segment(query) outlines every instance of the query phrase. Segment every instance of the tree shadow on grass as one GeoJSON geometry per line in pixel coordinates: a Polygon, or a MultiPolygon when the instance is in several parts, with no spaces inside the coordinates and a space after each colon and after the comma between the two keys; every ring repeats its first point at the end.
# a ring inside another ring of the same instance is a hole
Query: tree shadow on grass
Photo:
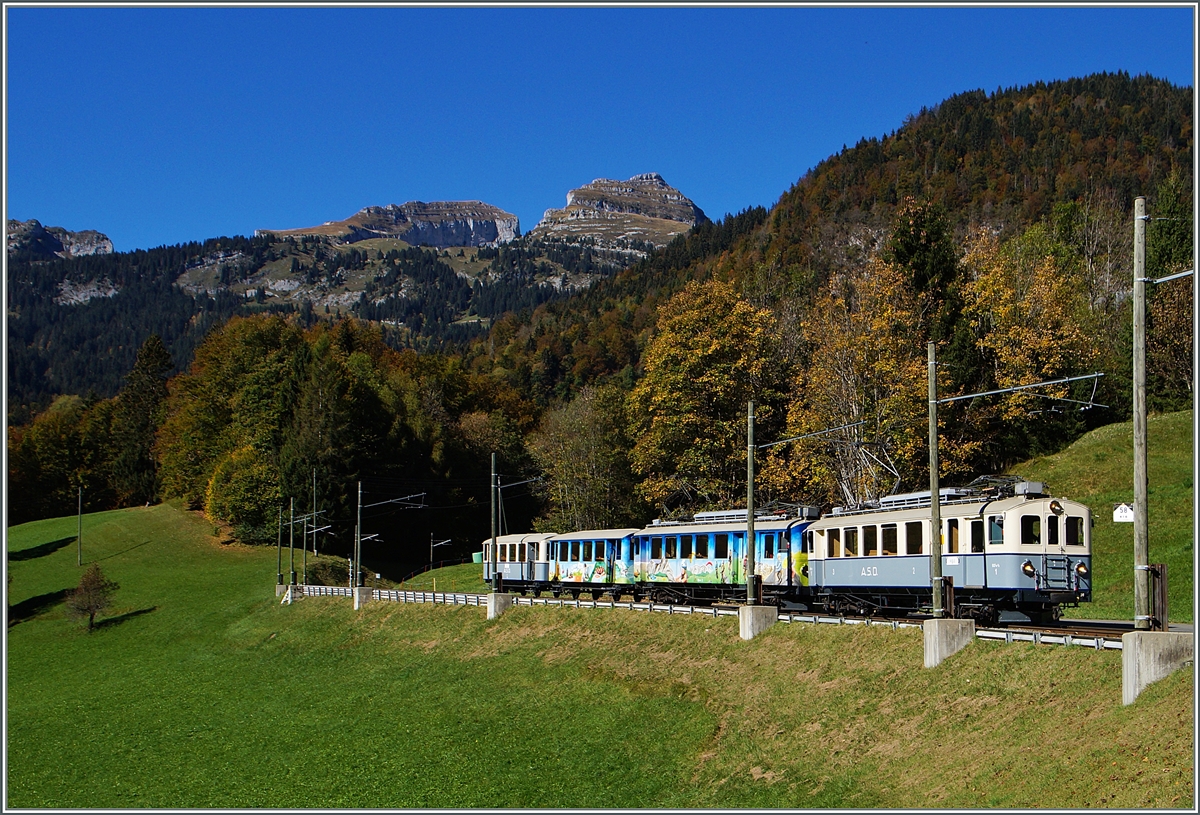
{"type": "Polygon", "coordinates": [[[71,536],[31,547],[27,549],[7,553],[8,562],[26,561],[49,555],[77,540],[76,536],[71,536]]]}
{"type": "Polygon", "coordinates": [[[10,606],[8,610],[8,628],[38,616],[55,606],[62,603],[73,590],[72,588],[65,588],[56,591],[32,597],[10,606]]]}
{"type": "Polygon", "coordinates": [[[145,608],[129,612],[99,621],[94,626],[94,630],[115,626],[120,624],[129,619],[153,612],[157,610],[156,606],[145,608]]]}
{"type": "Polygon", "coordinates": [[[147,540],[129,547],[123,550],[101,557],[96,558],[92,561],[88,562],[98,562],[120,556],[143,546],[147,545],[151,542],[147,540]]]}

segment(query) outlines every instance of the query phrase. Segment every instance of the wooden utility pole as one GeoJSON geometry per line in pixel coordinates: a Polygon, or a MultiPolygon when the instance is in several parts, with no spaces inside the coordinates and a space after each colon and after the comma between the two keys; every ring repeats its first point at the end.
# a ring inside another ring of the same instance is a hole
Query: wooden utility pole
{"type": "Polygon", "coordinates": [[[493,590],[497,591],[500,587],[498,572],[497,531],[497,494],[498,490],[497,459],[496,454],[492,452],[491,461],[490,494],[491,498],[491,528],[490,561],[493,590]]]}
{"type": "Polygon", "coordinates": [[[296,585],[296,578],[294,558],[294,504],[295,500],[293,496],[290,500],[289,548],[290,562],[290,585],[296,585]]]}
{"type": "Polygon", "coordinates": [[[747,421],[747,508],[746,571],[745,577],[746,587],[746,603],[753,606],[757,601],[755,587],[755,537],[754,492],[754,469],[755,447],[754,439],[755,407],[753,399],[748,402],[747,421]]]}
{"type": "Polygon", "coordinates": [[[283,585],[282,574],[282,508],[280,506],[278,516],[277,549],[277,585],[283,585]]]}
{"type": "Polygon", "coordinates": [[[930,568],[933,606],[933,616],[940,619],[943,615],[943,585],[941,555],[941,526],[938,445],[936,361],[935,344],[931,340],[927,345],[928,366],[929,459],[930,481],[930,568]]]}
{"type": "Polygon", "coordinates": [[[1149,600],[1148,525],[1147,425],[1146,405],[1145,244],[1146,210],[1144,197],[1138,196],[1134,203],[1133,316],[1133,395],[1134,465],[1134,629],[1147,630],[1151,627],[1149,600]]]}
{"type": "Polygon", "coordinates": [[[362,494],[361,479],[358,483],[357,504],[357,516],[354,551],[354,570],[351,576],[351,586],[354,587],[361,585],[360,577],[361,573],[361,567],[360,563],[361,555],[361,522],[362,494]]]}

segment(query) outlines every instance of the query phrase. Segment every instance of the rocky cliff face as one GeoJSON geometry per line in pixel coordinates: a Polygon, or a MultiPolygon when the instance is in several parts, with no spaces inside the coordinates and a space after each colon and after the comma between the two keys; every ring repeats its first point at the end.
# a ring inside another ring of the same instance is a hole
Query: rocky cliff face
{"type": "Polygon", "coordinates": [[[7,251],[10,255],[19,250],[28,251],[36,255],[55,256],[64,258],[100,254],[109,254],[113,252],[112,242],[107,236],[94,230],[88,230],[73,232],[60,227],[44,227],[36,220],[25,221],[8,220],[6,232],[7,251]]]}
{"type": "Polygon", "coordinates": [[[626,181],[599,179],[568,193],[566,208],[547,210],[541,221],[530,233],[531,238],[576,240],[590,238],[600,247],[620,249],[645,243],[658,247],[664,246],[676,236],[709,219],[700,208],[656,173],[647,173],[632,177],[626,181]]]}
{"type": "Polygon", "coordinates": [[[484,246],[492,246],[512,240],[520,234],[518,218],[492,205],[477,201],[457,202],[417,202],[400,205],[371,206],[342,221],[328,222],[318,227],[286,230],[258,230],[255,234],[270,233],[280,237],[311,235],[326,235],[348,243],[374,238],[393,238],[412,244],[438,248],[484,246]]]}

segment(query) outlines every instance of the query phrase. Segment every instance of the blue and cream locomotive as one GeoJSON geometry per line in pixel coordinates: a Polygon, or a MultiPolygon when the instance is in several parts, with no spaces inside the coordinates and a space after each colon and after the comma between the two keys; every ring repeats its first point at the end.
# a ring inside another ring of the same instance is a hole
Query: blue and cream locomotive
{"type": "MultiPolygon", "coordinates": [[[[812,508],[756,516],[754,564],[764,603],[797,605],[834,614],[899,615],[928,609],[931,602],[930,492],[889,496],[872,508],[836,509],[822,516],[812,508]]],[[[1023,482],[985,489],[941,489],[942,574],[953,591],[949,605],[955,615],[994,623],[1003,612],[1019,612],[1036,621],[1058,617],[1060,607],[1090,600],[1092,516],[1089,507],[1069,499],[1049,497],[1038,482],[1023,482]]],[[[630,596],[636,601],[699,603],[745,599],[747,527],[744,511],[698,513],[690,522],[656,522],[643,529],[590,530],[563,534],[507,535],[497,538],[496,571],[507,591],[558,596],[630,596]]],[[[491,540],[484,543],[484,580],[493,582],[491,540]]]]}

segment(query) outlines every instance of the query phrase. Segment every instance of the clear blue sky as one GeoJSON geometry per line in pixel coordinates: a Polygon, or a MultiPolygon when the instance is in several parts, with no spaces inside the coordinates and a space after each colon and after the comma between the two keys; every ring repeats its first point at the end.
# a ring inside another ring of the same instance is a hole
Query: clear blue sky
{"type": "Polygon", "coordinates": [[[1149,74],[1189,87],[1195,80],[1195,26],[1192,7],[892,8],[337,8],[48,8],[7,6],[6,11],[6,216],[75,230],[98,229],[121,251],[273,228],[301,227],[346,217],[364,206],[417,201],[481,199],[516,214],[527,232],[549,207],[562,207],[568,190],[598,178],[657,171],[714,218],[755,205],[770,206],[813,165],[862,138],[887,135],[922,108],[969,89],[986,91],[1107,71],[1149,74]]]}

